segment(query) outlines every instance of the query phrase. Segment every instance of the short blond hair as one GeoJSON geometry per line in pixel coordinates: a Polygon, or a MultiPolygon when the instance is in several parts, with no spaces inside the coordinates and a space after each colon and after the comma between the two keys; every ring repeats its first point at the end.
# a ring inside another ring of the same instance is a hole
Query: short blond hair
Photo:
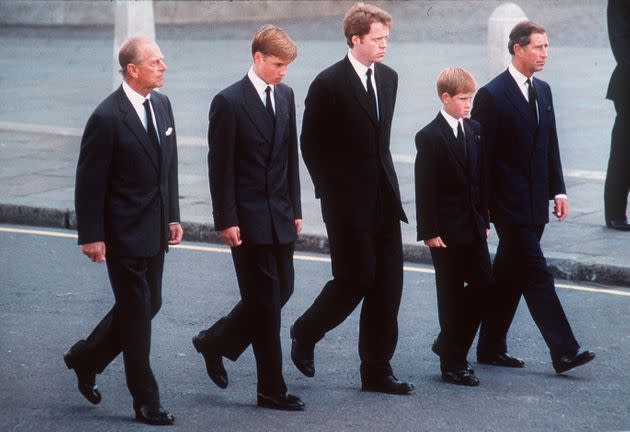
{"type": "Polygon", "coordinates": [[[392,17],[388,13],[376,6],[361,2],[357,2],[345,14],[343,22],[343,31],[349,47],[353,48],[352,36],[356,36],[361,37],[369,33],[372,23],[379,22],[387,27],[391,27],[392,17]]]}
{"type": "Polygon", "coordinates": [[[436,85],[438,95],[441,99],[442,94],[446,93],[451,97],[461,93],[471,93],[475,91],[477,87],[475,79],[471,73],[464,69],[459,67],[450,67],[445,69],[438,75],[436,85]]]}
{"type": "Polygon", "coordinates": [[[253,36],[251,48],[252,57],[257,51],[266,56],[269,55],[274,56],[286,61],[292,62],[297,56],[297,47],[284,30],[276,26],[267,24],[262,26],[253,36]]]}

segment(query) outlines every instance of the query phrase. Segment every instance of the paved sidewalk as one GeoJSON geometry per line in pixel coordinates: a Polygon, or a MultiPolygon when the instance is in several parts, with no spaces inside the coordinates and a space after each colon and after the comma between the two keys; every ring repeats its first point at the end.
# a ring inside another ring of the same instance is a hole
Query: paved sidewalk
{"type": "MultiPolygon", "coordinates": [[[[111,90],[111,67],[112,37],[110,28],[15,28],[0,29],[0,146],[0,223],[74,227],[73,206],[74,176],[81,131],[90,112],[111,90]]],[[[587,31],[597,35],[587,45],[573,35],[582,29],[562,24],[565,12],[559,4],[543,12],[530,8],[525,12],[541,14],[543,24],[550,22],[565,32],[558,39],[565,44],[553,46],[553,30],[549,30],[553,48],[549,63],[541,77],[551,82],[558,119],[560,144],[570,204],[570,218],[562,223],[550,222],[543,237],[543,249],[555,274],[563,278],[630,286],[630,234],[609,230],[603,226],[603,183],[614,114],[612,104],[603,97],[614,63],[606,41],[604,19],[589,20],[587,31]]],[[[164,91],[173,101],[179,141],[181,205],[187,240],[213,241],[210,197],[207,182],[205,135],[209,102],[216,92],[245,74],[249,65],[249,36],[261,23],[158,28],[158,39],[169,65],[164,91]]],[[[479,34],[486,18],[477,13],[471,18],[476,24],[461,29],[470,42],[462,43],[452,31],[442,40],[437,40],[447,18],[420,19],[422,31],[414,25],[414,17],[403,17],[404,8],[397,10],[399,40],[394,32],[387,62],[399,72],[400,83],[391,144],[404,203],[411,223],[402,227],[407,261],[430,262],[428,249],[415,241],[414,189],[413,185],[414,133],[434,117],[439,105],[434,89],[434,77],[445,67],[456,63],[472,70],[481,85],[485,82],[485,47],[479,34]]],[[[317,72],[342,57],[347,49],[338,31],[339,19],[325,19],[283,24],[296,38],[300,51],[298,59],[290,68],[286,82],[295,89],[299,120],[308,85],[317,72]]],[[[298,248],[326,252],[325,229],[306,169],[301,168],[304,232],[298,248]]],[[[592,15],[604,11],[592,1],[580,6],[592,15]]],[[[435,2],[431,13],[451,2],[435,2]]],[[[491,249],[496,246],[496,236],[490,237],[491,249]]],[[[427,12],[418,6],[409,13],[427,12]]]]}
{"type": "MultiPolygon", "coordinates": [[[[0,130],[0,223],[9,223],[74,228],[75,223],[73,207],[74,175],[79,146],[79,137],[54,134],[0,130]]],[[[604,227],[601,200],[603,189],[603,180],[569,177],[566,180],[571,204],[569,220],[561,223],[554,221],[549,224],[543,237],[543,248],[554,273],[562,278],[630,286],[630,234],[613,231],[604,227]]],[[[185,224],[185,239],[196,241],[217,241],[212,231],[211,205],[207,180],[206,147],[194,145],[183,145],[179,147],[181,211],[182,219],[185,224]]],[[[430,263],[430,256],[426,247],[415,241],[415,214],[413,176],[413,164],[403,161],[396,163],[404,205],[411,223],[403,226],[403,239],[405,246],[405,260],[412,262],[430,263]]],[[[298,244],[298,249],[327,252],[325,228],[320,215],[319,202],[315,200],[312,185],[304,166],[301,166],[302,200],[304,219],[304,234],[298,244]]],[[[490,238],[492,251],[496,245],[496,236],[490,238]]]]}

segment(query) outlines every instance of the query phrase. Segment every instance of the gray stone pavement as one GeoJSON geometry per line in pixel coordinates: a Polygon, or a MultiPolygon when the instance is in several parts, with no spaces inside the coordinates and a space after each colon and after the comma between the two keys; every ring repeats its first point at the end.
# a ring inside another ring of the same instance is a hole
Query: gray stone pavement
{"type": "MultiPolygon", "coordinates": [[[[81,131],[90,112],[111,90],[111,55],[113,36],[111,27],[86,28],[6,27],[0,29],[0,140],[0,222],[68,227],[73,227],[73,182],[81,131]]],[[[570,205],[570,217],[566,222],[550,222],[543,238],[543,248],[555,273],[564,278],[630,286],[630,234],[607,230],[603,225],[603,187],[614,109],[604,98],[607,81],[614,66],[605,35],[604,6],[595,1],[548,3],[532,0],[523,2],[526,14],[548,26],[553,49],[545,71],[539,75],[552,85],[570,205]],[[554,28],[558,35],[559,45],[554,45],[554,28]]],[[[413,169],[415,132],[432,119],[439,108],[433,81],[441,69],[454,63],[470,69],[481,85],[486,82],[484,29],[487,16],[498,2],[427,2],[392,2],[395,24],[386,63],[399,71],[399,92],[391,142],[405,207],[411,223],[402,227],[407,260],[429,262],[428,250],[415,240],[413,169]],[[463,19],[470,4],[483,5],[463,19]]],[[[249,66],[249,36],[261,23],[256,22],[225,25],[157,27],[157,36],[169,66],[164,92],[173,102],[179,141],[181,205],[187,240],[211,240],[211,207],[207,181],[205,137],[209,102],[216,92],[243,76],[249,66]]],[[[341,58],[347,49],[340,35],[340,17],[281,23],[296,40],[300,52],[285,81],[295,89],[299,119],[303,110],[303,101],[310,81],[323,68],[341,58]]],[[[325,230],[306,170],[302,167],[302,195],[305,224],[299,248],[326,251],[325,230]]],[[[491,249],[496,246],[496,236],[490,237],[491,249]]]]}

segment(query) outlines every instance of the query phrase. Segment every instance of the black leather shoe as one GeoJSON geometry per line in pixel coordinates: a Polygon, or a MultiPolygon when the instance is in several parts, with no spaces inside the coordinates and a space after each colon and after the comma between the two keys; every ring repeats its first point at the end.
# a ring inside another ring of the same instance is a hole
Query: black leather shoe
{"type": "Polygon", "coordinates": [[[512,356],[508,352],[498,354],[494,355],[487,355],[477,354],[477,362],[483,364],[488,364],[498,366],[508,367],[515,368],[524,368],[524,361],[512,356]]]}
{"type": "Polygon", "coordinates": [[[466,386],[478,386],[479,382],[478,378],[472,373],[465,369],[461,369],[459,370],[455,370],[442,372],[442,380],[449,383],[466,386]]]}
{"type": "MultiPolygon", "coordinates": [[[[436,337],[433,342],[432,346],[431,347],[431,351],[439,357],[440,355],[440,350],[439,337],[436,337]]],[[[470,374],[474,374],[475,373],[474,369],[471,364],[467,361],[466,364],[465,368],[470,374]]]]}
{"type": "Polygon", "coordinates": [[[73,369],[77,377],[78,383],[78,388],[81,394],[90,402],[95,405],[99,404],[101,401],[101,395],[95,383],[96,373],[84,369],[78,368],[73,364],[72,353],[70,349],[63,356],[64,361],[68,369],[73,369]]]}
{"type": "Polygon", "coordinates": [[[291,351],[291,359],[298,370],[307,377],[313,377],[315,373],[314,362],[314,345],[305,343],[304,341],[299,341],[295,336],[293,326],[290,327],[290,335],[292,340],[291,351]]]}
{"type": "Polygon", "coordinates": [[[258,393],[257,398],[257,406],[264,408],[266,408],[287,411],[302,411],[305,409],[305,405],[298,397],[288,393],[284,393],[276,395],[267,395],[262,393],[258,393]]]}
{"type": "Polygon", "coordinates": [[[199,352],[203,356],[206,366],[207,373],[210,378],[219,388],[224,389],[228,387],[228,376],[223,364],[222,356],[214,351],[205,349],[202,346],[201,341],[198,336],[193,336],[192,342],[197,352],[199,352]]]}
{"type": "Polygon", "coordinates": [[[399,381],[394,375],[387,375],[382,377],[366,379],[362,380],[362,389],[363,391],[384,393],[398,395],[406,395],[412,393],[415,388],[413,384],[399,381]]]}
{"type": "Polygon", "coordinates": [[[557,374],[560,374],[574,368],[585,364],[591,361],[596,357],[595,353],[588,351],[583,351],[573,355],[563,355],[558,358],[553,360],[553,366],[557,374]]]}
{"type": "Polygon", "coordinates": [[[143,404],[134,408],[136,420],[151,425],[170,425],[174,424],[175,417],[166,411],[158,404],[143,404]]]}
{"type": "Polygon", "coordinates": [[[617,230],[622,231],[630,231],[630,224],[624,219],[617,219],[613,220],[607,221],[606,225],[608,228],[617,230]]]}

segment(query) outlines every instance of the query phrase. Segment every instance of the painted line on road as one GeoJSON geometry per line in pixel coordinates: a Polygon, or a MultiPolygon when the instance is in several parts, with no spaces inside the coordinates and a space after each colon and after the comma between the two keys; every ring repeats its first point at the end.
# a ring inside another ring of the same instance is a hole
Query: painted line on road
{"type": "MultiPolygon", "coordinates": [[[[0,232],[20,234],[40,235],[44,236],[66,238],[78,238],[77,234],[43,230],[24,229],[16,228],[0,227],[0,232]]],[[[572,284],[556,283],[556,288],[567,289],[577,291],[608,294],[613,295],[630,297],[630,291],[626,291],[614,289],[598,288],[594,288],[576,285],[572,284]]],[[[230,254],[230,249],[226,246],[202,246],[186,244],[179,244],[171,248],[197,251],[217,253],[230,254]]],[[[301,254],[294,254],[294,260],[324,263],[331,263],[330,257],[320,257],[301,254]]],[[[407,272],[431,274],[435,273],[434,269],[415,266],[404,266],[403,270],[407,272]]]]}

